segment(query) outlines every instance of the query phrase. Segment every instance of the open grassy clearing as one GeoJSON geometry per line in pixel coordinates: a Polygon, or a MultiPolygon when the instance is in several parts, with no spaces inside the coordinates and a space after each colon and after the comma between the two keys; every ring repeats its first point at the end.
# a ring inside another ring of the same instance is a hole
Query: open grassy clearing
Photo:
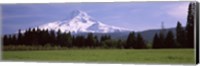
{"type": "Polygon", "coordinates": [[[67,50],[47,50],[29,51],[3,51],[3,60],[18,61],[44,61],[63,62],[91,62],[116,63],[154,63],[169,64],[167,63],[174,64],[194,64],[195,62],[194,50],[192,49],[137,49],[139,50],[131,49],[86,49],[82,50],[78,49],[71,49],[67,50]]]}

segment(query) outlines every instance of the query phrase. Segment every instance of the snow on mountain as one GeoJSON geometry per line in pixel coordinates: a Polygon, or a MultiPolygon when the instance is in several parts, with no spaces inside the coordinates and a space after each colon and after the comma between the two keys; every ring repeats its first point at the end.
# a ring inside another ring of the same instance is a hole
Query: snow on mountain
{"type": "Polygon", "coordinates": [[[60,28],[61,32],[70,32],[74,33],[83,32],[101,33],[106,33],[117,32],[130,31],[132,30],[124,28],[112,26],[111,25],[107,25],[99,21],[95,20],[91,17],[85,12],[79,10],[75,10],[77,11],[73,11],[71,14],[71,17],[68,19],[58,21],[52,22],[39,26],[40,29],[45,29],[58,31],[60,28]]]}

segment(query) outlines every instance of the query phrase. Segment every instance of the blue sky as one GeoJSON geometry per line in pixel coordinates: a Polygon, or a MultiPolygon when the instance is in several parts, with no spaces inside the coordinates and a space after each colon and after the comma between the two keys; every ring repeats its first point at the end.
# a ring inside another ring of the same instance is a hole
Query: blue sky
{"type": "Polygon", "coordinates": [[[167,28],[176,27],[177,21],[181,22],[184,27],[186,23],[187,13],[187,11],[189,2],[182,2],[178,1],[180,2],[129,2],[101,3],[64,3],[34,4],[5,4],[1,5],[2,7],[2,20],[3,34],[9,34],[14,33],[18,31],[18,29],[26,29],[30,27],[35,27],[46,23],[64,19],[69,17],[71,12],[75,10],[81,10],[86,12],[92,17],[95,19],[100,21],[106,24],[122,27],[135,30],[136,31],[141,31],[151,29],[157,29],[161,28],[161,22],[164,22],[165,28],[167,28]]]}

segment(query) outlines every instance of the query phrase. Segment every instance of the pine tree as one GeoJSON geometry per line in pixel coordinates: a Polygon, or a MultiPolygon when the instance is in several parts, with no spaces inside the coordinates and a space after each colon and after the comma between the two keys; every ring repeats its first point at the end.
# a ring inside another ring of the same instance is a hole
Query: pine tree
{"type": "Polygon", "coordinates": [[[51,46],[55,46],[56,40],[56,36],[54,31],[52,29],[50,32],[50,42],[51,46]]]}
{"type": "Polygon", "coordinates": [[[57,35],[56,42],[58,45],[59,46],[63,45],[62,44],[62,36],[60,28],[57,32],[57,35]]]}
{"type": "Polygon", "coordinates": [[[25,31],[24,36],[24,44],[28,46],[32,45],[31,44],[31,33],[30,35],[31,31],[31,28],[29,28],[29,29],[25,31]]]}
{"type": "Polygon", "coordinates": [[[194,21],[196,18],[195,19],[196,13],[195,14],[196,10],[196,3],[190,3],[189,6],[188,10],[187,23],[186,27],[187,37],[187,47],[190,48],[194,48],[194,21]]]}
{"type": "Polygon", "coordinates": [[[177,44],[178,46],[183,48],[187,47],[186,42],[186,34],[184,29],[179,21],[178,21],[176,29],[176,38],[177,44]]]}
{"type": "MultiPolygon", "coordinates": [[[[74,36],[72,36],[72,47],[75,47],[76,43],[76,37],[74,36]]],[[[85,47],[85,46],[86,45],[82,46],[85,47]]],[[[85,42],[84,43],[85,45],[85,42]]]]}
{"type": "MultiPolygon", "coordinates": [[[[66,42],[67,40],[67,47],[70,48],[72,47],[72,37],[70,32],[68,32],[66,36],[67,38],[66,42]]],[[[81,39],[82,39],[82,38],[81,37],[81,39]]]]}
{"type": "Polygon", "coordinates": [[[97,36],[94,36],[94,47],[97,48],[95,47],[99,46],[99,41],[97,36]]]}
{"type": "Polygon", "coordinates": [[[6,45],[11,45],[12,43],[12,35],[8,35],[8,43],[7,41],[8,44],[6,45]]]}
{"type": "Polygon", "coordinates": [[[135,32],[131,32],[131,34],[130,32],[126,41],[126,43],[124,47],[125,48],[129,49],[127,48],[133,48],[137,47],[136,43],[135,32]]]}
{"type": "Polygon", "coordinates": [[[74,41],[75,46],[81,48],[85,47],[85,40],[84,36],[76,36],[75,43],[74,41]]]}
{"type": "Polygon", "coordinates": [[[30,40],[32,45],[38,45],[38,38],[39,38],[37,34],[36,33],[36,29],[34,27],[31,32],[31,38],[30,36],[31,40],[30,40]]]}
{"type": "Polygon", "coordinates": [[[165,48],[166,46],[164,43],[165,36],[163,32],[161,32],[160,31],[159,36],[158,45],[159,43],[158,47],[161,48],[165,48]]]}
{"type": "Polygon", "coordinates": [[[137,36],[136,44],[138,44],[133,48],[138,49],[142,49],[146,48],[146,45],[144,40],[140,33],[138,33],[137,36]]]}
{"type": "Polygon", "coordinates": [[[68,41],[68,37],[67,33],[62,33],[61,36],[62,34],[61,39],[61,43],[62,41],[61,46],[64,47],[68,47],[69,46],[68,43],[69,45],[68,41]]]}
{"type": "Polygon", "coordinates": [[[12,35],[11,43],[12,42],[11,44],[13,45],[17,45],[17,39],[16,35],[12,35]]]}
{"type": "Polygon", "coordinates": [[[110,40],[112,38],[108,35],[102,35],[100,39],[100,43],[99,41],[100,45],[99,46],[103,47],[104,46],[105,48],[106,44],[105,46],[105,41],[110,40]]]}
{"type": "Polygon", "coordinates": [[[152,48],[156,49],[160,48],[159,43],[159,38],[157,34],[157,32],[154,36],[152,48]]]}
{"type": "Polygon", "coordinates": [[[166,36],[164,44],[165,44],[165,48],[176,48],[177,45],[175,43],[174,36],[172,31],[170,31],[166,34],[168,35],[166,36]]]}
{"type": "Polygon", "coordinates": [[[91,48],[95,47],[94,46],[95,40],[92,33],[88,33],[88,35],[86,41],[86,45],[91,48]]]}
{"type": "Polygon", "coordinates": [[[3,40],[3,46],[7,46],[9,42],[9,39],[7,35],[4,35],[3,40]]]}
{"type": "Polygon", "coordinates": [[[38,35],[40,36],[39,40],[39,44],[42,46],[46,45],[45,44],[45,40],[43,39],[47,39],[45,37],[46,33],[45,35],[45,30],[44,29],[40,31],[38,35]]]}
{"type": "Polygon", "coordinates": [[[17,44],[18,44],[22,45],[23,43],[23,36],[20,29],[19,29],[18,33],[18,37],[17,44]]]}

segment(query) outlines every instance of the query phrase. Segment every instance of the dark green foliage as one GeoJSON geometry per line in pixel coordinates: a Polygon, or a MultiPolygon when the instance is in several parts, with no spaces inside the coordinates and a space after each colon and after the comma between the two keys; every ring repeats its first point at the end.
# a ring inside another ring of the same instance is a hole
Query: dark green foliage
{"type": "MultiPolygon", "coordinates": [[[[147,47],[143,38],[139,32],[135,37],[135,33],[133,32],[130,33],[127,39],[128,40],[114,39],[113,39],[109,36],[111,35],[104,35],[99,38],[98,37],[93,35],[93,33],[88,33],[87,37],[85,37],[81,35],[77,36],[73,36],[69,33],[62,33],[61,30],[58,30],[57,32],[50,30],[31,29],[30,29],[28,29],[23,33],[19,30],[18,34],[8,35],[4,35],[3,39],[4,45],[5,46],[11,45],[18,46],[29,46],[53,47],[65,47],[70,48],[74,47],[81,48],[113,48],[124,49],[122,48],[131,49],[143,49],[147,47]]],[[[163,45],[164,43],[164,37],[161,33],[158,35],[156,34],[154,38],[153,47],[154,48],[171,48],[171,45],[170,47],[166,47],[169,45],[163,45]],[[161,44],[160,38],[163,38],[163,44],[161,44]]],[[[172,36],[172,37],[168,37],[165,39],[168,40],[168,38],[173,38],[173,37],[173,35],[169,34],[169,36],[172,36]]],[[[169,43],[165,43],[167,44],[169,43]]]]}
{"type": "Polygon", "coordinates": [[[58,29],[56,41],[55,43],[62,47],[67,47],[71,48],[72,46],[72,38],[70,33],[61,33],[60,29],[59,31],[58,29]]]}
{"type": "Polygon", "coordinates": [[[180,22],[178,21],[176,29],[176,41],[178,42],[176,42],[178,46],[178,47],[185,48],[187,47],[186,43],[187,45],[186,38],[186,34],[185,30],[182,26],[180,22]]]}
{"type": "Polygon", "coordinates": [[[107,40],[111,39],[112,38],[108,35],[104,35],[102,36],[101,37],[101,41],[100,39],[101,42],[107,40]]]}
{"type": "Polygon", "coordinates": [[[52,30],[51,29],[49,37],[49,41],[51,44],[51,46],[55,46],[56,41],[54,40],[56,40],[56,36],[54,31],[52,30]]]}
{"type": "Polygon", "coordinates": [[[164,35],[161,31],[158,36],[157,33],[154,35],[153,46],[151,47],[155,49],[166,48],[177,48],[178,46],[176,43],[174,36],[172,31],[168,31],[168,32],[166,36],[165,38],[164,35]]]}
{"type": "Polygon", "coordinates": [[[154,36],[152,47],[152,48],[156,49],[167,48],[176,48],[179,46],[176,44],[176,40],[175,39],[172,31],[168,31],[167,35],[165,37],[165,34],[161,31],[158,35],[157,32],[154,36]]]}
{"type": "Polygon", "coordinates": [[[166,46],[164,43],[165,37],[164,33],[160,32],[159,34],[159,38],[158,43],[159,43],[158,47],[161,48],[165,48],[166,46]]]}
{"type": "Polygon", "coordinates": [[[7,45],[11,45],[13,43],[12,39],[12,35],[9,35],[8,38],[8,44],[4,44],[7,45]]]}
{"type": "Polygon", "coordinates": [[[63,42],[62,41],[62,37],[61,30],[58,30],[57,35],[56,44],[59,44],[57,45],[62,46],[63,42]]]}
{"type": "Polygon", "coordinates": [[[135,37],[135,32],[131,32],[128,37],[126,41],[126,45],[125,43],[123,47],[127,49],[133,48],[136,49],[141,49],[146,48],[146,45],[144,40],[140,33],[137,34],[137,37],[135,37]]]}
{"type": "Polygon", "coordinates": [[[196,14],[196,10],[197,6],[196,8],[196,3],[191,3],[189,4],[188,13],[187,20],[186,31],[187,37],[186,35],[187,39],[187,48],[194,48],[194,21],[196,18],[195,19],[196,14]]]}
{"type": "Polygon", "coordinates": [[[100,42],[98,42],[100,47],[105,47],[106,46],[105,43],[106,40],[110,40],[112,38],[108,35],[103,35],[102,37],[101,35],[100,42]]]}
{"type": "Polygon", "coordinates": [[[97,36],[94,37],[94,43],[95,41],[94,46],[95,47],[96,47],[100,46],[99,41],[97,36]]]}
{"type": "Polygon", "coordinates": [[[177,46],[174,39],[174,35],[173,35],[172,31],[169,31],[167,34],[167,35],[164,42],[165,46],[164,48],[176,48],[177,46]]]}
{"type": "Polygon", "coordinates": [[[146,45],[144,40],[140,33],[137,34],[136,46],[133,46],[133,48],[138,49],[142,49],[146,48],[146,45]]]}
{"type": "MultiPolygon", "coordinates": [[[[93,33],[88,33],[88,35],[89,36],[85,37],[81,35],[77,36],[73,36],[69,33],[62,33],[59,29],[57,32],[50,30],[31,29],[28,29],[23,33],[19,30],[18,34],[8,35],[4,35],[3,40],[4,46],[14,45],[15,46],[29,46],[54,47],[65,47],[70,48],[74,47],[81,48],[102,48],[113,48],[124,49],[122,48],[129,49],[143,49],[147,47],[143,38],[139,32],[135,37],[135,33],[133,32],[130,33],[127,39],[128,40],[114,39],[113,39],[109,36],[111,35],[104,35],[99,38],[98,37],[93,35],[93,33]]],[[[152,48],[176,48],[174,37],[172,32],[170,31],[167,35],[165,39],[164,34],[160,33],[159,34],[155,34],[152,48]]]]}
{"type": "Polygon", "coordinates": [[[129,48],[133,48],[137,47],[135,35],[135,32],[131,32],[128,36],[127,41],[126,39],[126,43],[124,47],[124,48],[129,49],[129,48]]]}
{"type": "Polygon", "coordinates": [[[124,46],[123,46],[125,43],[125,41],[124,41],[120,39],[117,41],[116,48],[122,49],[124,46]]]}
{"type": "Polygon", "coordinates": [[[18,40],[17,44],[23,44],[23,36],[21,32],[21,30],[19,30],[18,34],[18,38],[17,42],[18,40]]]}
{"type": "Polygon", "coordinates": [[[95,41],[94,37],[92,33],[88,33],[88,35],[86,39],[86,46],[92,48],[94,48],[95,41]]]}
{"type": "Polygon", "coordinates": [[[3,45],[6,45],[4,46],[9,45],[9,37],[6,35],[4,35],[3,38],[3,45]]]}
{"type": "Polygon", "coordinates": [[[152,48],[159,49],[157,48],[161,48],[159,45],[159,35],[158,37],[157,32],[154,36],[152,48]]]}
{"type": "Polygon", "coordinates": [[[16,35],[12,35],[11,41],[11,45],[14,45],[12,44],[17,45],[17,40],[16,35]]]}
{"type": "Polygon", "coordinates": [[[76,38],[73,38],[73,42],[74,40],[73,44],[77,47],[81,48],[86,47],[85,40],[87,40],[83,37],[85,36],[76,36],[76,38]]]}

